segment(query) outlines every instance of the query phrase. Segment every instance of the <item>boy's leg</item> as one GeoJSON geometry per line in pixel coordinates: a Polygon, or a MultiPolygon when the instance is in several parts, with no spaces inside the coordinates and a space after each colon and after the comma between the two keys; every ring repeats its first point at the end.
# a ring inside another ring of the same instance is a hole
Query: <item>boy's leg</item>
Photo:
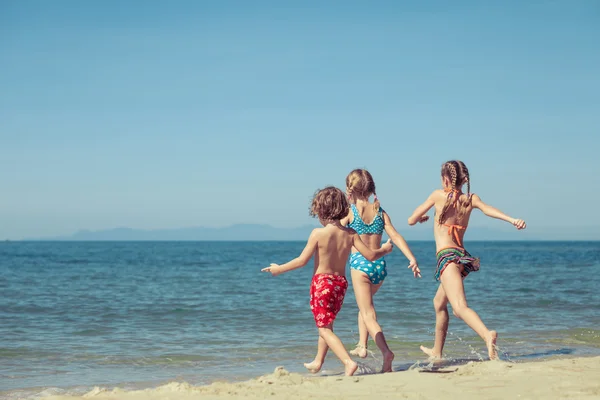
{"type": "Polygon", "coordinates": [[[368,277],[358,271],[352,270],[352,277],[356,300],[369,334],[373,337],[384,358],[382,372],[392,372],[392,362],[394,358],[393,352],[389,349],[381,328],[376,319],[376,315],[373,303],[373,298],[371,288],[371,283],[368,277]]]}
{"type": "Polygon", "coordinates": [[[497,354],[495,344],[497,339],[497,335],[496,331],[490,331],[482,321],[476,312],[468,307],[464,289],[463,281],[459,267],[455,262],[446,267],[441,277],[441,281],[447,297],[452,307],[454,315],[461,319],[479,335],[486,343],[490,359],[497,359],[497,354]]]}
{"type": "Polygon", "coordinates": [[[358,368],[358,364],[351,359],[343,344],[339,338],[333,332],[333,323],[332,323],[324,327],[319,328],[319,335],[323,338],[327,345],[336,355],[342,362],[345,368],[345,375],[350,376],[354,374],[358,368]]]}
{"type": "Polygon", "coordinates": [[[319,334],[318,343],[317,354],[314,360],[310,363],[304,363],[305,368],[307,368],[311,373],[315,373],[319,372],[324,362],[327,353],[329,348],[327,344],[323,338],[319,334]]]}
{"type": "Polygon", "coordinates": [[[434,298],[433,302],[436,315],[435,335],[433,348],[428,348],[420,345],[421,350],[430,357],[438,358],[442,358],[443,349],[448,329],[449,320],[448,309],[447,310],[448,299],[445,293],[443,286],[440,284],[437,292],[434,298]]]}

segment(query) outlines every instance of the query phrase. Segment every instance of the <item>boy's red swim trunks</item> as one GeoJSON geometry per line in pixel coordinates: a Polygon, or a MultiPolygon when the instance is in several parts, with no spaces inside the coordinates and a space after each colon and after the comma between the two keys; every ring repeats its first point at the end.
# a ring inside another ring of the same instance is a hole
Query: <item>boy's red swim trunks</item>
{"type": "Polygon", "coordinates": [[[325,327],[332,323],[341,309],[348,285],[347,279],[343,276],[327,274],[315,274],[312,280],[310,291],[310,307],[313,313],[317,328],[325,327]]]}

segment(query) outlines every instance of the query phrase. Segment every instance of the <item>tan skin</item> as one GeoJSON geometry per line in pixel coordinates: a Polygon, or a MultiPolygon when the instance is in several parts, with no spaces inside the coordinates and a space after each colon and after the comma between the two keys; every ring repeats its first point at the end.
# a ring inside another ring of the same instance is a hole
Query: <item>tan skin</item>
{"type": "MultiPolygon", "coordinates": [[[[449,317],[447,307],[448,302],[452,305],[454,315],[464,321],[485,341],[490,359],[498,359],[495,345],[497,338],[497,332],[487,328],[475,311],[468,307],[461,273],[464,268],[461,264],[451,263],[445,269],[440,278],[441,283],[434,298],[434,306],[436,313],[435,339],[433,348],[420,347],[431,358],[441,358],[448,328],[449,317]]],[[[523,220],[510,217],[499,210],[483,202],[479,196],[473,194],[471,204],[462,217],[458,219],[457,210],[451,206],[447,212],[446,225],[459,225],[467,228],[472,211],[475,207],[480,210],[487,216],[508,222],[520,230],[526,228],[526,224],[523,220]]],[[[431,208],[435,208],[435,216],[440,215],[448,197],[448,193],[444,190],[435,190],[413,213],[408,219],[408,225],[426,222],[429,218],[426,214],[431,208]]],[[[451,247],[457,247],[454,237],[448,232],[448,227],[443,225],[436,219],[434,226],[434,236],[436,243],[436,251],[451,247]]],[[[443,188],[447,189],[451,187],[450,177],[443,176],[442,181],[443,188]]],[[[466,229],[458,229],[459,242],[462,243],[466,229]]],[[[467,200],[466,194],[459,192],[459,201],[467,200]]]]}
{"type": "MultiPolygon", "coordinates": [[[[359,311],[358,316],[359,340],[356,348],[349,353],[363,358],[367,357],[367,345],[369,335],[373,337],[383,356],[384,360],[382,368],[382,372],[391,372],[394,356],[387,344],[381,328],[377,321],[376,313],[374,307],[373,298],[383,283],[375,285],[371,283],[370,279],[364,272],[351,269],[351,277],[359,311]]],[[[405,240],[394,227],[388,214],[383,212],[384,228],[387,234],[395,245],[399,248],[409,261],[409,267],[416,278],[421,276],[417,261],[405,240]]],[[[378,210],[375,209],[374,204],[368,201],[368,196],[363,197],[353,197],[352,199],[362,220],[367,224],[372,223],[376,217],[378,210]]],[[[382,234],[364,234],[360,236],[364,243],[371,248],[377,248],[381,245],[382,234]]],[[[341,222],[344,226],[353,222],[354,216],[351,209],[346,217],[341,222]]],[[[325,357],[320,347],[314,362],[316,366],[325,357]]],[[[353,248],[352,253],[357,252],[357,248],[353,248]]]]}
{"type": "MultiPolygon", "coordinates": [[[[341,225],[339,220],[335,221],[328,221],[320,220],[324,227],[313,230],[303,251],[300,256],[283,265],[272,264],[268,267],[261,270],[263,272],[269,272],[274,276],[305,266],[314,254],[314,274],[331,274],[341,276],[345,276],[346,263],[353,247],[359,250],[366,258],[373,261],[391,252],[393,247],[390,241],[374,251],[364,243],[356,232],[341,225]]],[[[325,327],[319,329],[319,344],[332,349],[344,365],[346,375],[351,376],[357,371],[358,364],[351,359],[340,339],[333,333],[333,323],[325,327]]],[[[304,364],[311,371],[311,364],[304,364]]]]}

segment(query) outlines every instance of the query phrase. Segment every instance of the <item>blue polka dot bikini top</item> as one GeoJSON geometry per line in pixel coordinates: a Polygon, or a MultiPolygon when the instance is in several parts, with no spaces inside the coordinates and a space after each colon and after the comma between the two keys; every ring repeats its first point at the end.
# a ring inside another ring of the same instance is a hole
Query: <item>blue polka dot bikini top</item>
{"type": "Polygon", "coordinates": [[[360,216],[358,211],[355,205],[351,203],[351,207],[354,217],[352,222],[348,224],[348,227],[356,231],[359,235],[366,234],[382,234],[384,227],[384,221],[382,215],[384,210],[380,208],[377,214],[372,223],[368,224],[365,223],[360,216]]]}

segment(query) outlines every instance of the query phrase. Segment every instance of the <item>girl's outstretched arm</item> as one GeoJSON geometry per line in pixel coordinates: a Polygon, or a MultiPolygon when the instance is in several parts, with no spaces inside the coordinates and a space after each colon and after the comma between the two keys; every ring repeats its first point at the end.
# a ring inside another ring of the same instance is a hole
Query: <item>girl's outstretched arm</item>
{"type": "Polygon", "coordinates": [[[353,233],[353,245],[364,257],[370,261],[374,261],[384,256],[392,251],[393,246],[389,240],[378,249],[374,250],[371,249],[365,244],[357,233],[353,233]]]}
{"type": "Polygon", "coordinates": [[[494,207],[483,202],[478,195],[472,195],[472,204],[473,208],[478,208],[487,216],[505,221],[510,223],[514,225],[517,229],[521,230],[526,228],[526,224],[523,220],[510,217],[494,207]]]}
{"type": "Polygon", "coordinates": [[[433,192],[426,200],[426,201],[416,208],[412,215],[408,219],[408,224],[412,226],[418,223],[422,223],[426,222],[429,218],[426,214],[435,204],[435,197],[438,192],[433,192]]]}
{"type": "Polygon", "coordinates": [[[319,229],[317,228],[312,231],[310,236],[304,249],[300,255],[296,258],[283,265],[279,265],[273,263],[268,267],[261,269],[261,272],[270,272],[274,276],[278,275],[282,273],[303,267],[309,262],[311,258],[314,254],[317,248],[318,239],[318,235],[319,229]]]}
{"type": "Polygon", "coordinates": [[[383,212],[383,215],[385,230],[388,235],[392,241],[401,251],[409,261],[409,265],[408,268],[411,268],[415,277],[421,277],[420,270],[417,261],[415,257],[404,238],[397,231],[394,227],[389,216],[386,212],[383,212]]]}

